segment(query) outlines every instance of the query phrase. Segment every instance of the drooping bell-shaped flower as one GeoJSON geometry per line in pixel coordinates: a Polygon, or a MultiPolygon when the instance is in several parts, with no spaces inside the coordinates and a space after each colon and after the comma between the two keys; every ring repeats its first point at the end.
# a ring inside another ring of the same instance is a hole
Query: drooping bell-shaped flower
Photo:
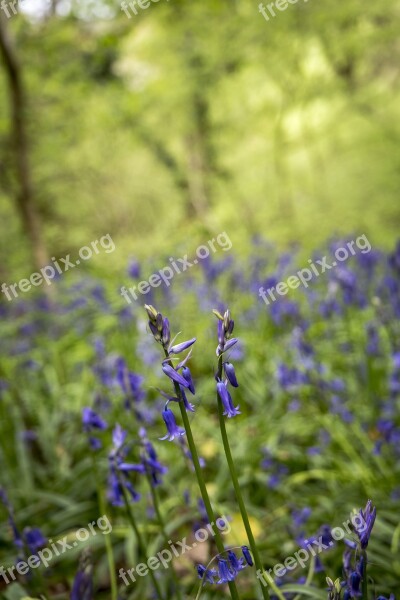
{"type": "Polygon", "coordinates": [[[205,565],[199,564],[196,567],[199,578],[202,579],[204,578],[206,582],[213,584],[216,573],[215,569],[206,569],[205,565]]]}
{"type": "Polygon", "coordinates": [[[253,560],[248,547],[244,545],[244,546],[241,547],[243,555],[246,561],[249,566],[253,566],[253,560]]]}
{"type": "Polygon", "coordinates": [[[189,388],[190,383],[169,364],[164,364],[162,367],[163,373],[169,377],[169,378],[185,388],[189,388]]]}
{"type": "Polygon", "coordinates": [[[185,430],[181,427],[177,425],[173,412],[169,408],[163,409],[162,415],[167,428],[167,434],[159,440],[164,440],[168,439],[169,441],[173,441],[177,437],[181,436],[185,434],[185,430]]]}
{"type": "Polygon", "coordinates": [[[226,559],[220,558],[218,560],[218,569],[219,579],[216,583],[221,584],[226,583],[230,581],[233,581],[235,577],[235,574],[231,569],[226,559]]]}
{"type": "Polygon", "coordinates": [[[187,383],[188,385],[186,386],[194,396],[195,392],[195,389],[190,370],[188,367],[184,366],[182,370],[182,375],[187,383]]]}
{"type": "Polygon", "coordinates": [[[217,392],[220,398],[224,408],[224,415],[228,416],[228,418],[231,418],[239,414],[240,414],[239,405],[235,408],[233,404],[232,399],[228,390],[223,382],[219,381],[217,384],[217,392]]]}
{"type": "Polygon", "coordinates": [[[230,383],[233,387],[239,387],[236,376],[234,367],[231,363],[227,362],[225,362],[223,366],[224,366],[225,373],[230,383]]]}
{"type": "Polygon", "coordinates": [[[238,559],[234,551],[229,549],[228,554],[229,564],[235,575],[240,571],[244,569],[245,565],[243,563],[243,558],[238,559]]]}

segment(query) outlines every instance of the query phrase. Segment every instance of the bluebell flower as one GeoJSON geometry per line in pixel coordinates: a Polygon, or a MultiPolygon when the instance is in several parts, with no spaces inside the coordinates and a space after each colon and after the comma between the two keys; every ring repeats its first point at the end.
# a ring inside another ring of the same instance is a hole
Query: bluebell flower
{"type": "Polygon", "coordinates": [[[238,339],[237,338],[233,338],[229,340],[224,344],[223,350],[222,351],[219,345],[217,348],[217,352],[216,350],[217,356],[218,356],[223,353],[226,352],[232,348],[238,341],[238,339]]]}
{"type": "Polygon", "coordinates": [[[195,389],[190,370],[187,366],[184,366],[182,370],[182,375],[188,385],[186,386],[194,396],[195,392],[195,389]]]}
{"type": "Polygon", "coordinates": [[[243,555],[246,561],[249,566],[253,566],[253,560],[250,552],[248,547],[244,545],[244,546],[241,547],[243,555]]]}
{"type": "Polygon", "coordinates": [[[372,501],[369,499],[364,510],[360,509],[359,514],[362,521],[362,525],[356,524],[355,529],[357,535],[360,541],[361,548],[366,549],[368,545],[369,540],[376,517],[376,507],[372,507],[372,501]]]}
{"type": "Polygon", "coordinates": [[[147,438],[146,432],[143,427],[139,432],[142,442],[142,450],[141,459],[147,473],[150,475],[152,484],[154,486],[161,484],[161,475],[165,474],[169,469],[163,465],[159,462],[157,454],[155,449],[151,442],[147,438]]]}
{"type": "Polygon", "coordinates": [[[23,531],[23,536],[31,554],[36,554],[38,550],[39,550],[46,545],[48,540],[42,533],[40,529],[35,527],[34,528],[26,527],[23,531]]]}
{"type": "Polygon", "coordinates": [[[220,398],[224,408],[224,413],[222,413],[230,418],[240,414],[239,405],[235,408],[233,404],[231,396],[228,390],[223,382],[219,381],[217,384],[217,392],[220,398]]]}
{"type": "Polygon", "coordinates": [[[92,429],[96,429],[103,430],[107,428],[107,423],[92,409],[88,407],[84,407],[82,413],[82,420],[85,433],[86,432],[91,432],[92,429]]]}
{"type": "Polygon", "coordinates": [[[305,507],[301,509],[293,509],[291,513],[293,524],[295,530],[297,529],[298,530],[307,522],[310,517],[312,513],[311,508],[307,507],[305,507]]]}
{"type": "Polygon", "coordinates": [[[196,342],[196,338],[192,338],[192,339],[173,346],[169,348],[169,354],[179,354],[184,351],[190,347],[196,342]]]}
{"type": "Polygon", "coordinates": [[[367,344],[366,351],[369,356],[378,356],[380,352],[380,348],[379,347],[380,343],[379,334],[377,327],[372,323],[368,323],[366,327],[367,337],[367,344]]]}
{"type": "Polygon", "coordinates": [[[219,558],[218,561],[218,571],[219,579],[216,583],[221,584],[226,583],[235,579],[235,574],[229,566],[227,560],[223,559],[224,558],[219,558]]]}
{"type": "Polygon", "coordinates": [[[82,554],[79,567],[74,580],[71,592],[70,600],[93,600],[94,596],[93,583],[93,569],[90,558],[90,556],[88,551],[82,554]]]}
{"type": "Polygon", "coordinates": [[[127,431],[126,431],[117,423],[113,430],[112,437],[113,444],[115,453],[117,453],[125,443],[127,435],[127,431]]]}
{"type": "Polygon", "coordinates": [[[140,263],[135,259],[131,259],[128,265],[128,269],[127,269],[129,276],[135,279],[139,279],[141,274],[141,272],[140,263]]]}
{"type": "Polygon", "coordinates": [[[245,568],[245,566],[243,563],[243,558],[238,559],[234,551],[232,550],[228,550],[228,558],[230,565],[230,566],[233,571],[236,577],[237,573],[245,568]]]}
{"type": "Polygon", "coordinates": [[[206,569],[206,567],[205,566],[201,564],[197,564],[196,567],[199,579],[203,579],[203,577],[205,577],[205,581],[212,584],[214,583],[214,577],[216,576],[216,572],[215,569],[206,569]]]}
{"type": "Polygon", "coordinates": [[[134,488],[129,476],[130,472],[145,473],[145,468],[143,464],[139,464],[129,463],[125,460],[129,450],[125,443],[127,437],[127,433],[118,423],[113,430],[113,447],[109,455],[108,497],[112,505],[117,506],[124,506],[124,499],[123,488],[125,488],[131,497],[132,501],[136,502],[140,499],[140,495],[134,488]]]}
{"type": "Polygon", "coordinates": [[[235,338],[230,339],[234,328],[234,322],[231,318],[230,310],[226,310],[223,316],[218,310],[213,310],[214,314],[218,317],[217,330],[218,344],[216,352],[217,356],[219,356],[231,348],[231,347],[239,341],[235,338]]]}
{"type": "Polygon", "coordinates": [[[169,408],[165,408],[162,413],[163,418],[167,428],[167,434],[159,440],[164,440],[168,439],[169,441],[173,441],[177,437],[181,436],[185,434],[185,430],[181,427],[178,426],[175,420],[174,414],[169,408]]]}
{"type": "Polygon", "coordinates": [[[321,540],[323,544],[328,546],[335,542],[334,541],[334,540],[331,533],[331,527],[328,525],[324,525],[320,528],[319,532],[321,539],[321,540]]]}
{"type": "Polygon", "coordinates": [[[189,388],[190,384],[186,379],[175,370],[172,366],[168,364],[164,364],[162,367],[163,373],[169,377],[169,378],[185,388],[189,388]]]}
{"type": "Polygon", "coordinates": [[[119,385],[124,393],[127,397],[127,404],[129,407],[129,400],[132,399],[136,402],[139,402],[144,399],[145,395],[141,387],[143,381],[143,377],[133,372],[129,371],[125,361],[121,356],[116,361],[116,378],[119,385]]]}
{"type": "Polygon", "coordinates": [[[361,577],[359,573],[357,571],[353,571],[350,575],[348,582],[349,590],[350,591],[353,598],[356,597],[361,597],[362,593],[360,588],[361,584],[361,577]]]}
{"type": "Polygon", "coordinates": [[[307,375],[301,372],[295,367],[291,368],[283,363],[279,363],[277,370],[277,378],[279,385],[285,390],[297,388],[297,387],[308,383],[309,379],[307,375]]]}
{"type": "Polygon", "coordinates": [[[170,326],[169,319],[165,317],[162,321],[162,329],[161,342],[163,346],[167,346],[170,342],[170,326]]]}
{"type": "Polygon", "coordinates": [[[186,395],[185,390],[181,385],[180,387],[181,393],[184,404],[186,410],[190,412],[195,412],[195,410],[194,405],[189,402],[186,395]]]}
{"type": "Polygon", "coordinates": [[[227,362],[224,362],[223,365],[226,376],[230,383],[233,387],[239,387],[236,376],[235,372],[234,367],[231,363],[227,362]]]}

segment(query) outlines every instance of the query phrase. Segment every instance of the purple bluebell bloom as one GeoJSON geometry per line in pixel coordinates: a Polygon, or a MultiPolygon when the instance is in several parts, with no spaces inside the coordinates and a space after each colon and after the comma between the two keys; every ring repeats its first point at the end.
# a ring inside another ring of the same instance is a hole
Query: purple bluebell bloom
{"type": "Polygon", "coordinates": [[[23,536],[31,554],[36,554],[38,550],[46,545],[48,540],[43,535],[40,529],[35,527],[34,528],[26,527],[23,531],[23,536]]]}
{"type": "Polygon", "coordinates": [[[168,403],[172,400],[182,400],[186,410],[194,413],[194,406],[188,402],[186,395],[185,390],[189,389],[193,395],[195,390],[190,370],[186,365],[191,355],[192,349],[179,363],[175,368],[172,365],[172,359],[169,358],[171,354],[178,354],[191,347],[195,343],[196,337],[180,344],[168,346],[170,342],[170,332],[169,321],[165,318],[151,305],[144,305],[149,318],[149,326],[156,340],[160,342],[164,350],[166,357],[162,364],[162,370],[174,383],[175,392],[178,398],[169,398],[162,415],[167,428],[167,434],[161,440],[167,439],[171,441],[176,437],[182,436],[186,431],[177,425],[175,419],[173,412],[168,408],[168,403]]]}
{"type": "Polygon", "coordinates": [[[226,361],[223,365],[226,376],[233,387],[239,387],[236,376],[234,367],[231,363],[227,362],[226,361]]]}
{"type": "Polygon", "coordinates": [[[362,593],[360,588],[361,584],[361,578],[360,574],[356,571],[355,571],[350,574],[350,575],[348,583],[352,599],[353,598],[361,597],[362,593]]]}
{"type": "Polygon", "coordinates": [[[105,430],[107,428],[107,424],[94,410],[89,407],[84,407],[82,413],[82,419],[84,431],[89,432],[93,429],[105,430]]]}
{"type": "Polygon", "coordinates": [[[194,405],[189,402],[186,395],[185,390],[181,385],[180,387],[181,393],[184,404],[186,411],[192,412],[196,412],[195,411],[194,405]]]}
{"type": "Polygon", "coordinates": [[[184,366],[182,370],[182,375],[188,385],[186,386],[194,396],[195,392],[195,389],[190,370],[188,367],[184,366]]]}
{"type": "Polygon", "coordinates": [[[161,341],[163,345],[163,346],[167,346],[170,342],[170,326],[168,318],[164,317],[162,323],[162,336],[161,341]]]}
{"type": "Polygon", "coordinates": [[[190,347],[196,342],[196,338],[192,338],[192,339],[173,346],[169,349],[169,354],[179,354],[184,351],[188,349],[190,347]]]}
{"type": "Polygon", "coordinates": [[[372,501],[369,499],[364,510],[361,509],[359,512],[362,522],[362,527],[358,524],[355,525],[355,530],[358,537],[360,541],[361,548],[366,549],[368,545],[369,540],[376,517],[376,507],[372,507],[372,501]]]}
{"type": "Polygon", "coordinates": [[[161,480],[160,476],[164,474],[168,471],[168,468],[163,465],[158,461],[158,457],[156,451],[154,447],[147,437],[146,430],[142,427],[139,432],[142,442],[143,446],[142,447],[141,459],[147,473],[150,474],[152,485],[155,486],[161,484],[161,480]]]}
{"type": "Polygon", "coordinates": [[[243,555],[246,561],[249,566],[253,566],[253,560],[250,552],[248,547],[244,545],[244,546],[241,547],[243,555]]]}
{"type": "Polygon", "coordinates": [[[163,373],[169,377],[169,378],[185,388],[189,388],[190,384],[186,379],[175,370],[172,366],[168,364],[164,364],[162,367],[163,373]]]}
{"type": "Polygon", "coordinates": [[[82,556],[78,570],[74,580],[71,592],[70,600],[93,600],[94,596],[93,581],[93,569],[90,558],[89,552],[85,552],[82,556]]]}
{"type": "Polygon", "coordinates": [[[143,464],[139,464],[129,463],[125,461],[129,449],[125,444],[127,433],[118,423],[113,430],[113,447],[109,455],[108,497],[112,505],[117,506],[124,506],[124,498],[123,487],[127,490],[132,500],[136,502],[140,499],[140,495],[135,490],[129,476],[130,472],[145,473],[145,468],[143,464]]]}
{"type": "Polygon", "coordinates": [[[178,426],[175,420],[174,414],[169,408],[163,409],[162,415],[167,428],[167,434],[159,440],[164,440],[168,439],[169,441],[173,441],[177,437],[181,436],[185,434],[185,430],[181,427],[178,426]]]}
{"type": "Polygon", "coordinates": [[[219,579],[216,583],[221,584],[226,583],[235,579],[235,574],[229,566],[229,565],[226,559],[220,558],[218,560],[218,571],[219,579]]]}
{"type": "Polygon", "coordinates": [[[206,569],[206,567],[205,566],[201,564],[197,564],[196,567],[199,579],[203,579],[204,576],[206,582],[213,584],[214,582],[214,577],[216,576],[216,572],[215,569],[206,569]]]}
{"type": "Polygon", "coordinates": [[[236,576],[239,571],[243,570],[246,567],[243,563],[243,558],[238,559],[234,551],[229,549],[228,554],[228,558],[230,565],[231,568],[236,576]]]}
{"type": "Polygon", "coordinates": [[[228,390],[223,382],[219,381],[217,384],[217,392],[220,398],[224,408],[224,414],[230,418],[234,417],[240,413],[238,405],[235,409],[233,404],[231,396],[228,390]]]}
{"type": "Polygon", "coordinates": [[[127,269],[129,276],[135,279],[141,278],[140,277],[141,271],[140,267],[140,263],[135,259],[131,259],[128,265],[128,269],[127,269]]]}

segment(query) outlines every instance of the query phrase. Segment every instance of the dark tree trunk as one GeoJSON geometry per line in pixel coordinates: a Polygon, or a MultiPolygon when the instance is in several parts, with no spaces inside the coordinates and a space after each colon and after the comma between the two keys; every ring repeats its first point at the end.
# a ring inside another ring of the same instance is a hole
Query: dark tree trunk
{"type": "Polygon", "coordinates": [[[33,262],[36,269],[48,264],[48,258],[41,232],[40,218],[36,209],[33,196],[29,160],[25,117],[26,103],[20,68],[12,42],[7,29],[6,17],[0,12],[0,49],[9,85],[9,95],[11,115],[11,134],[17,185],[15,197],[16,205],[21,218],[23,227],[31,245],[33,262]]]}

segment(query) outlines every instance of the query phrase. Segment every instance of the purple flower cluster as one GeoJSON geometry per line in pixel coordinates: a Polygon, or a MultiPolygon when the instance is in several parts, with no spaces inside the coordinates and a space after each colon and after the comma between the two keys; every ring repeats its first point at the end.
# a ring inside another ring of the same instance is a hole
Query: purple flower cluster
{"type": "Polygon", "coordinates": [[[201,564],[196,565],[199,578],[211,584],[224,584],[235,579],[238,573],[247,566],[253,566],[253,560],[248,547],[243,545],[241,548],[243,556],[238,558],[233,550],[226,550],[227,558],[225,558],[218,556],[218,568],[208,568],[201,564]]]}
{"type": "Polygon", "coordinates": [[[232,398],[228,389],[228,383],[233,387],[239,387],[236,376],[234,366],[228,361],[223,361],[222,356],[238,342],[237,338],[231,338],[234,327],[234,322],[231,318],[230,311],[226,310],[223,317],[219,311],[213,310],[218,319],[217,331],[218,339],[218,344],[216,353],[220,360],[218,372],[216,376],[216,387],[218,395],[222,403],[224,410],[223,414],[229,418],[235,417],[240,413],[239,406],[235,407],[232,398]],[[221,360],[223,369],[222,373],[220,368],[221,360]],[[224,380],[221,379],[224,372],[225,375],[224,380]]]}
{"type": "Polygon", "coordinates": [[[176,366],[173,366],[173,360],[176,360],[174,355],[178,355],[187,350],[196,342],[196,337],[178,344],[174,344],[177,336],[171,341],[170,327],[169,320],[160,313],[151,305],[144,305],[149,318],[148,324],[151,332],[155,340],[160,343],[163,348],[166,357],[162,364],[162,371],[171,381],[174,385],[175,395],[171,395],[159,390],[162,396],[167,399],[162,415],[165,424],[167,429],[167,434],[159,439],[172,441],[177,438],[185,434],[185,430],[181,427],[177,425],[174,413],[169,407],[170,402],[182,402],[186,410],[190,412],[194,412],[194,406],[187,400],[186,391],[189,391],[193,396],[195,393],[195,388],[191,372],[187,364],[188,360],[190,359],[192,350],[191,349],[184,359],[180,360],[176,366]]]}

